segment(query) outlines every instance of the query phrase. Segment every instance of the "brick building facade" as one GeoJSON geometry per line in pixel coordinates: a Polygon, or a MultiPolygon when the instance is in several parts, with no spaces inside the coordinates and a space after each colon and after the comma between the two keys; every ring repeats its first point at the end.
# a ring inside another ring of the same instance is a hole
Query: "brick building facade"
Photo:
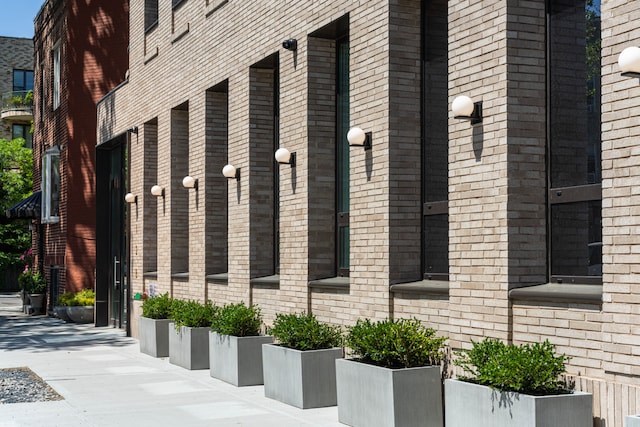
{"type": "Polygon", "coordinates": [[[8,140],[20,137],[27,141],[27,146],[31,148],[31,138],[30,129],[33,116],[32,107],[32,101],[24,102],[24,98],[33,87],[34,57],[34,49],[33,40],[28,38],[0,37],[0,93],[2,100],[0,130],[0,138],[8,140]]]}
{"type": "MultiPolygon", "coordinates": [[[[621,426],[624,415],[640,412],[639,295],[637,181],[635,137],[640,130],[632,116],[640,101],[638,80],[621,77],[615,61],[624,47],[640,44],[640,33],[633,24],[640,16],[640,4],[621,0],[601,2],[563,0],[516,2],[489,0],[462,2],[441,0],[244,2],[239,0],[133,0],[130,13],[130,77],[98,104],[98,147],[123,146],[128,174],[122,175],[119,197],[130,192],[135,203],[104,205],[126,223],[126,243],[118,253],[129,259],[126,271],[129,296],[156,288],[179,298],[260,304],[268,324],[277,312],[312,311],[322,320],[347,326],[357,319],[416,316],[448,337],[451,349],[467,348],[472,340],[493,337],[516,343],[549,340],[571,358],[568,367],[579,388],[594,393],[594,425],[621,426]],[[451,114],[451,102],[462,94],[482,103],[482,122],[474,125],[451,114]],[[349,147],[345,133],[354,126],[370,132],[371,148],[349,147]],[[272,156],[280,146],[295,154],[295,165],[277,165],[272,156]],[[237,179],[226,179],[220,172],[227,163],[236,167],[237,179]],[[198,180],[197,189],[186,189],[181,183],[187,175],[198,180]]],[[[128,316],[135,334],[139,307],[135,302],[128,316]]],[[[122,282],[122,275],[104,281],[105,296],[110,282],[122,282]]],[[[113,259],[99,231],[98,244],[113,259]]],[[[104,229],[104,237],[118,229],[104,229]]]]}
{"type": "Polygon", "coordinates": [[[97,101],[122,80],[126,72],[128,60],[126,53],[128,17],[128,1],[91,2],[72,0],[46,0],[35,19],[35,48],[34,175],[34,190],[42,190],[43,215],[34,237],[40,264],[44,270],[49,287],[50,305],[59,293],[93,287],[95,280],[95,118],[97,101]]]}

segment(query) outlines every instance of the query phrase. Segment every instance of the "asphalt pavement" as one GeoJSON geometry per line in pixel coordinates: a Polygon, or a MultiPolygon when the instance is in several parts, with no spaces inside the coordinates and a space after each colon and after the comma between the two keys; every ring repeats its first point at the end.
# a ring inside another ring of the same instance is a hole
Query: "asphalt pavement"
{"type": "Polygon", "coordinates": [[[61,396],[62,400],[25,403],[0,404],[0,427],[35,426],[133,426],[140,427],[181,426],[254,426],[258,427],[319,426],[333,427],[339,426],[336,407],[302,410],[264,397],[263,386],[236,387],[210,377],[209,370],[189,370],[170,364],[168,358],[154,358],[140,353],[138,341],[118,329],[68,323],[46,316],[30,316],[22,313],[21,301],[17,293],[0,293],[0,369],[28,367],[61,396]]]}

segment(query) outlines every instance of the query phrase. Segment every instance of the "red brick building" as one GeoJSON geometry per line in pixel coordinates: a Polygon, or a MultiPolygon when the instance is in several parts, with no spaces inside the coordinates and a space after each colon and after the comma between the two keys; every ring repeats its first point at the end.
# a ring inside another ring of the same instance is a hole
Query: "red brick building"
{"type": "Polygon", "coordinates": [[[93,287],[95,280],[95,164],[96,102],[123,80],[128,68],[128,32],[129,0],[98,1],[94,0],[46,0],[35,19],[34,136],[34,191],[42,190],[42,216],[34,234],[38,260],[46,275],[49,288],[49,303],[53,304],[57,295],[66,290],[76,290],[93,287]]]}

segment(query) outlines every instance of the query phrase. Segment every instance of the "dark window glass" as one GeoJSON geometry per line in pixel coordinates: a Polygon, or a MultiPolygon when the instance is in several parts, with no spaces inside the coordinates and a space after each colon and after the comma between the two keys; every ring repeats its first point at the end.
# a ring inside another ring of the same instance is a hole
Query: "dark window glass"
{"type": "Polygon", "coordinates": [[[26,91],[33,90],[33,85],[34,75],[33,71],[27,70],[13,70],[13,91],[26,91]]]}
{"type": "Polygon", "coordinates": [[[158,0],[145,0],[145,31],[149,31],[157,25],[159,17],[158,10],[158,0]]]}
{"type": "Polygon", "coordinates": [[[337,71],[336,75],[337,123],[336,127],[337,135],[336,139],[337,161],[337,195],[336,206],[337,210],[338,250],[338,274],[342,276],[348,276],[349,264],[349,246],[350,248],[348,215],[349,209],[349,193],[350,189],[349,182],[350,178],[349,169],[349,145],[346,136],[349,129],[349,40],[345,37],[337,40],[337,71]]]}
{"type": "Polygon", "coordinates": [[[422,0],[422,123],[423,157],[423,200],[427,206],[423,211],[423,269],[425,278],[448,279],[448,217],[447,213],[448,185],[448,83],[447,0],[422,0]]]}
{"type": "Polygon", "coordinates": [[[601,45],[600,0],[551,0],[549,6],[548,51],[549,81],[549,133],[550,240],[550,272],[552,281],[600,282],[602,273],[601,188],[601,45]]]}
{"type": "Polygon", "coordinates": [[[21,138],[25,140],[25,148],[32,148],[32,135],[30,131],[30,125],[22,124],[12,124],[12,139],[21,138]]]}

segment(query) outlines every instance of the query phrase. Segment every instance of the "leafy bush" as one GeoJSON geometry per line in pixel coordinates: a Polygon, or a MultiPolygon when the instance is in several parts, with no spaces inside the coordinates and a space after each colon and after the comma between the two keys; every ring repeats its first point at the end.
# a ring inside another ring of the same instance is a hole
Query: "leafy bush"
{"type": "Polygon", "coordinates": [[[70,292],[66,292],[64,293],[58,297],[58,301],[57,305],[60,306],[71,306],[71,302],[75,297],[75,293],[70,292]]]}
{"type": "Polygon", "coordinates": [[[171,317],[172,298],[170,298],[168,292],[163,295],[159,296],[145,299],[142,305],[142,316],[146,318],[155,319],[167,319],[171,317]]]}
{"type": "Polygon", "coordinates": [[[242,301],[238,304],[230,304],[223,307],[213,321],[211,328],[213,331],[223,335],[229,335],[238,337],[255,336],[259,335],[262,318],[260,308],[254,305],[246,306],[242,301]]]}
{"type": "Polygon", "coordinates": [[[176,330],[179,330],[181,326],[190,327],[210,327],[212,324],[220,309],[219,307],[213,305],[212,301],[207,301],[203,304],[192,300],[186,301],[184,300],[174,299],[171,305],[171,318],[175,323],[176,330]]]}
{"type": "Polygon", "coordinates": [[[546,341],[542,343],[515,345],[506,345],[502,341],[493,339],[485,339],[479,342],[472,342],[472,349],[457,352],[459,358],[453,363],[462,367],[465,373],[471,375],[460,379],[496,388],[501,391],[510,391],[533,395],[540,395],[561,394],[569,392],[567,385],[559,378],[565,371],[565,364],[568,360],[568,356],[555,354],[555,346],[546,341]]]}
{"type": "Polygon", "coordinates": [[[95,292],[91,289],[84,289],[74,294],[74,296],[71,300],[69,306],[93,306],[95,302],[95,292]]]}
{"type": "Polygon", "coordinates": [[[368,319],[359,319],[354,326],[349,327],[346,335],[345,344],[352,349],[353,355],[362,362],[390,368],[404,368],[426,366],[439,364],[443,356],[443,347],[447,337],[436,337],[434,329],[424,327],[418,319],[390,319],[376,322],[372,322],[368,319]]]}
{"type": "Polygon", "coordinates": [[[340,327],[334,326],[319,322],[313,314],[305,314],[304,312],[300,314],[277,314],[272,327],[268,331],[278,342],[282,346],[298,350],[314,350],[331,348],[340,346],[342,341],[342,333],[340,327]]]}
{"type": "Polygon", "coordinates": [[[30,294],[41,294],[46,292],[46,282],[44,277],[40,273],[26,267],[24,271],[18,276],[18,283],[20,288],[30,294]]]}

